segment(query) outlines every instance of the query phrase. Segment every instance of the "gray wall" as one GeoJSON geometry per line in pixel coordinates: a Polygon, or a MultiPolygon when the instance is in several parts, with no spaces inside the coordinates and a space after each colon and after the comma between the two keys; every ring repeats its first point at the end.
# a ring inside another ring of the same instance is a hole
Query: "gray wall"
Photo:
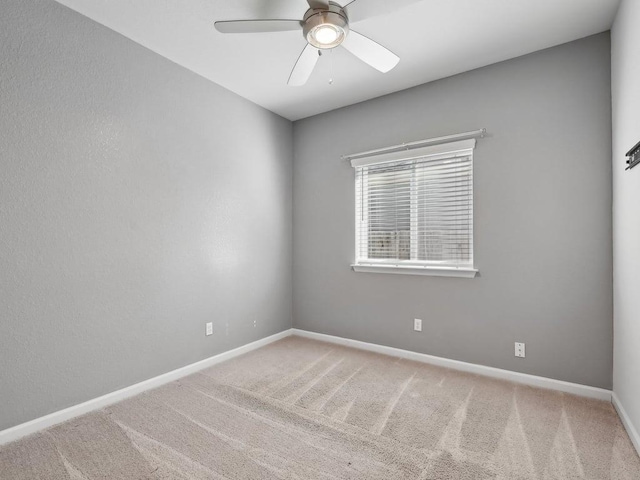
{"type": "Polygon", "coordinates": [[[640,67],[638,53],[640,49],[640,3],[636,0],[623,0],[612,30],[612,76],[613,110],[613,192],[614,211],[613,222],[614,246],[614,380],[613,384],[614,390],[635,428],[640,434],[640,294],[638,290],[640,282],[640,167],[624,172],[626,152],[640,140],[640,91],[639,87],[640,67]]]}
{"type": "Polygon", "coordinates": [[[292,124],[50,0],[2,0],[0,10],[0,430],[129,385],[291,327],[292,124]],[[206,321],[214,321],[214,336],[204,336],[206,321]]]}
{"type": "Polygon", "coordinates": [[[612,385],[612,300],[610,34],[606,33],[294,123],[294,327],[476,363],[605,388],[612,385]],[[354,171],[339,155],[414,140],[472,130],[486,126],[491,136],[478,142],[475,158],[475,258],[481,275],[473,280],[351,272],[349,265],[354,259],[354,171]],[[514,358],[514,341],[527,342],[527,359],[514,358]],[[423,333],[412,332],[413,318],[423,318],[423,333]]]}

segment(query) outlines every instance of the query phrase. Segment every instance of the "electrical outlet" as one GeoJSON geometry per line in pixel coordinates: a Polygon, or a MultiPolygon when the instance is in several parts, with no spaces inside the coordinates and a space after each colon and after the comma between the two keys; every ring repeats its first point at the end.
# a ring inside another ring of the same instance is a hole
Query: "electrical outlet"
{"type": "Polygon", "coordinates": [[[257,327],[257,320],[254,320],[253,324],[254,328],[257,327]]]}
{"type": "Polygon", "coordinates": [[[414,331],[421,332],[422,330],[422,320],[420,319],[414,319],[414,331]]]}
{"type": "Polygon", "coordinates": [[[517,342],[515,344],[515,356],[518,357],[524,358],[525,356],[525,343],[521,343],[517,342]]]}
{"type": "Polygon", "coordinates": [[[206,336],[212,335],[213,333],[213,326],[212,322],[208,322],[210,323],[206,323],[206,336]]]}

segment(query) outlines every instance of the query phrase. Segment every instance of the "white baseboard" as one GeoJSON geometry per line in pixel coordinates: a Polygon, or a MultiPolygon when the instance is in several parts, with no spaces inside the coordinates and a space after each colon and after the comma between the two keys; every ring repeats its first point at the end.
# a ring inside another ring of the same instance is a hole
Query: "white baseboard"
{"type": "Polygon", "coordinates": [[[0,432],[0,445],[14,441],[20,438],[86,413],[100,409],[148,390],[153,389],[201,370],[251,351],[291,335],[293,330],[289,329],[284,331],[225,352],[141,382],[76,405],[15,426],[0,432]]]}
{"type": "Polygon", "coordinates": [[[626,411],[622,405],[619,398],[615,392],[613,392],[612,397],[612,402],[635,448],[640,456],[640,435],[634,426],[631,420],[626,411]]]}
{"type": "MultiPolygon", "coordinates": [[[[44,416],[7,429],[0,432],[0,446],[7,443],[73,418],[105,407],[148,390],[153,389],[201,370],[251,351],[291,335],[299,336],[407,359],[453,369],[506,380],[528,385],[555,390],[578,395],[608,401],[612,401],[612,392],[604,389],[490,367],[453,360],[381,345],[296,329],[290,329],[158,376],[79,404],[44,416]]],[[[640,451],[640,438],[614,393],[613,402],[636,448],[640,451]]]]}
{"type": "Polygon", "coordinates": [[[532,386],[549,389],[591,398],[608,401],[612,400],[612,392],[609,390],[527,374],[439,357],[370,343],[297,329],[292,329],[294,335],[374,352],[457,370],[515,382],[532,386]]]}

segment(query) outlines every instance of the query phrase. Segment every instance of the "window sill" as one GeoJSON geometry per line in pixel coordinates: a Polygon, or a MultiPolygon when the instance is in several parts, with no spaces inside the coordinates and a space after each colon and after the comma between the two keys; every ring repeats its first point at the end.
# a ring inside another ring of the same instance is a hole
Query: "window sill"
{"type": "Polygon", "coordinates": [[[474,278],[479,270],[471,268],[442,267],[426,266],[410,266],[359,264],[353,264],[352,268],[355,272],[366,273],[376,273],[399,274],[416,275],[437,276],[467,278],[474,278]]]}

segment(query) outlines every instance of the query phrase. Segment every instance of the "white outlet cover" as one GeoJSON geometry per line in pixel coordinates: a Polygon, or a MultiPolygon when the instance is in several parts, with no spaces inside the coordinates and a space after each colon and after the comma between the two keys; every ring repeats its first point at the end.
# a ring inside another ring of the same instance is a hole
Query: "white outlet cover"
{"type": "Polygon", "coordinates": [[[210,323],[206,323],[206,335],[208,336],[213,334],[213,326],[212,322],[208,322],[210,323]]]}
{"type": "Polygon", "coordinates": [[[414,319],[414,331],[422,332],[422,320],[420,319],[414,319]]]}
{"type": "Polygon", "coordinates": [[[525,343],[515,342],[515,356],[518,357],[525,358],[525,343]]]}

